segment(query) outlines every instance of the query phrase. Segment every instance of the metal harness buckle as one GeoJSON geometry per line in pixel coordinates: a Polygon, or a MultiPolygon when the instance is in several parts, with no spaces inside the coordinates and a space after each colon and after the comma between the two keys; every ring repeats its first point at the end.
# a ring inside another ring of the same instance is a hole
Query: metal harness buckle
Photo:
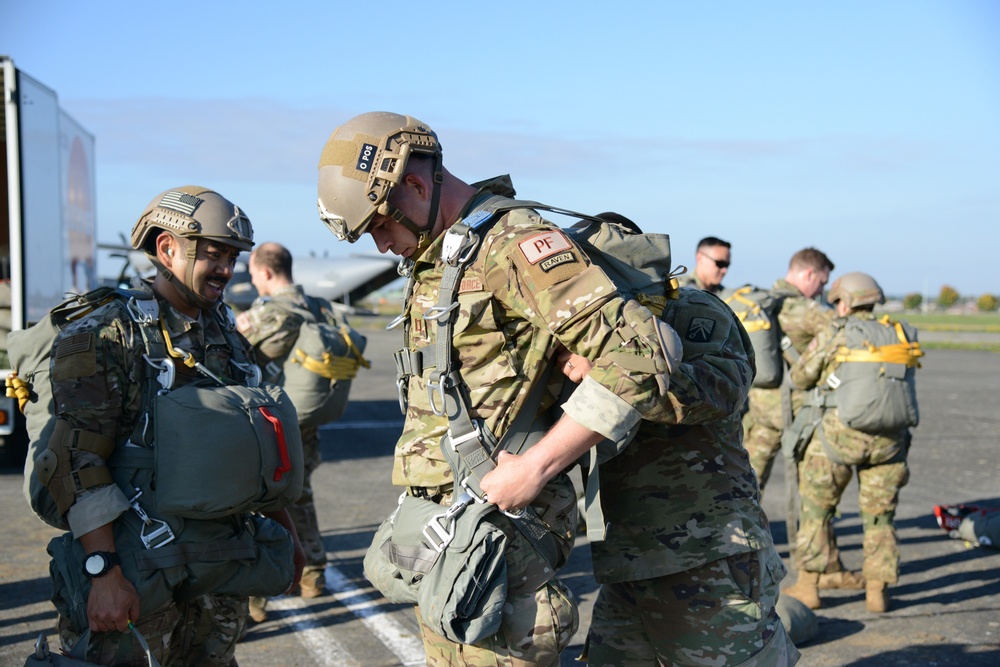
{"type": "Polygon", "coordinates": [[[138,499],[143,493],[138,487],[136,495],[128,501],[133,510],[138,516],[143,524],[140,533],[140,538],[145,548],[150,549],[157,548],[165,545],[174,540],[175,536],[169,526],[165,521],[151,518],[141,507],[138,503],[138,499]],[[153,528],[146,532],[149,527],[153,528]],[[159,525],[154,527],[154,523],[159,525]]]}
{"type": "Polygon", "coordinates": [[[133,320],[141,324],[151,324],[156,323],[159,319],[159,313],[158,304],[155,299],[144,299],[140,300],[133,296],[131,296],[126,304],[126,308],[133,320]]]}
{"type": "Polygon", "coordinates": [[[175,365],[172,359],[168,358],[163,358],[158,360],[154,360],[146,354],[143,354],[144,359],[154,370],[158,371],[157,380],[161,385],[161,389],[157,391],[158,396],[169,392],[175,380],[176,374],[175,365]]]}
{"type": "Polygon", "coordinates": [[[427,387],[430,406],[433,413],[437,416],[445,416],[446,412],[446,392],[447,376],[441,376],[435,373],[428,381],[427,387]],[[438,407],[438,399],[440,402],[440,407],[438,407]]]}
{"type": "Polygon", "coordinates": [[[467,492],[461,495],[445,512],[432,516],[422,531],[431,548],[440,553],[445,550],[448,545],[455,538],[454,525],[458,516],[470,503],[474,502],[474,496],[467,492]]]}

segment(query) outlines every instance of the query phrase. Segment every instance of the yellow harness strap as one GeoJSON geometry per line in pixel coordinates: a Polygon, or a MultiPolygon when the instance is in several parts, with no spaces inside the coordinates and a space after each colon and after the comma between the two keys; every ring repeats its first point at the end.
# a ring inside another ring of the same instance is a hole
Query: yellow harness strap
{"type": "Polygon", "coordinates": [[[752,288],[748,286],[736,290],[726,301],[727,305],[733,302],[738,302],[747,306],[747,310],[737,313],[738,319],[742,322],[747,333],[752,333],[757,331],[768,330],[771,328],[771,323],[768,317],[761,317],[762,310],[760,305],[744,296],[750,292],[752,288]],[[747,321],[748,316],[752,316],[755,318],[747,321]]]}
{"type": "Polygon", "coordinates": [[[29,384],[22,379],[18,377],[16,368],[10,372],[6,378],[6,396],[12,398],[17,398],[19,409],[23,415],[25,406],[30,400],[31,392],[29,384]]]}
{"type": "Polygon", "coordinates": [[[299,363],[307,370],[330,380],[349,380],[355,378],[359,365],[370,369],[371,363],[363,358],[362,354],[352,341],[348,333],[348,328],[342,325],[340,332],[352,356],[336,357],[324,352],[322,359],[311,358],[303,350],[296,348],[291,358],[292,363],[299,363]]]}
{"type": "Polygon", "coordinates": [[[920,368],[919,357],[925,356],[918,342],[911,342],[907,340],[902,325],[898,322],[894,322],[886,315],[878,321],[885,326],[893,326],[900,341],[898,344],[886,345],[880,347],[868,344],[866,349],[852,349],[842,346],[836,351],[835,362],[857,362],[902,364],[908,367],[920,368]]]}

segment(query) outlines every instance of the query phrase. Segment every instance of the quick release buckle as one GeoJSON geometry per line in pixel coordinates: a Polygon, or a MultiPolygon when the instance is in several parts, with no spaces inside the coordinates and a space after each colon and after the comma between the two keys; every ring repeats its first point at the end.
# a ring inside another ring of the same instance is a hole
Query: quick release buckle
{"type": "Polygon", "coordinates": [[[457,451],[457,447],[471,440],[475,440],[478,442],[482,442],[482,433],[478,423],[475,421],[472,422],[473,428],[471,432],[454,437],[451,427],[447,431],[449,443],[454,451],[457,451]]]}
{"type": "Polygon", "coordinates": [[[458,516],[470,504],[474,501],[474,496],[467,492],[461,495],[447,510],[439,514],[432,516],[422,531],[430,547],[439,553],[445,550],[455,536],[454,526],[458,516]]]}
{"type": "Polygon", "coordinates": [[[141,324],[151,324],[156,323],[159,319],[159,312],[158,305],[155,299],[144,299],[140,300],[133,296],[131,296],[126,304],[126,308],[133,320],[141,324]]]}
{"type": "Polygon", "coordinates": [[[165,521],[151,518],[138,503],[138,499],[142,496],[143,492],[139,488],[135,488],[137,492],[128,502],[143,524],[139,536],[145,548],[152,549],[164,546],[175,539],[175,535],[165,521]]]}

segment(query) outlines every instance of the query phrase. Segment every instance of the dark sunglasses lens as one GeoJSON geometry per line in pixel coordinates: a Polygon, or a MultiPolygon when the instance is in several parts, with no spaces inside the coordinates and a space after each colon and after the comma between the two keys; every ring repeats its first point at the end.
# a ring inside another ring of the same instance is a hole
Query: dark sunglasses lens
{"type": "Polygon", "coordinates": [[[730,266],[730,262],[722,260],[714,260],[716,266],[720,269],[724,269],[729,267],[730,266]]]}

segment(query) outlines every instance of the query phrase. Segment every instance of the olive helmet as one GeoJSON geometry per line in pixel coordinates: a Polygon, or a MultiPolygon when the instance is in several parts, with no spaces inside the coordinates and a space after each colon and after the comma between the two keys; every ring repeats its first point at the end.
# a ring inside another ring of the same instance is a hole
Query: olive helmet
{"type": "Polygon", "coordinates": [[[169,231],[177,236],[190,239],[207,238],[235,247],[242,251],[250,251],[253,246],[253,230],[249,219],[240,208],[216,192],[205,187],[189,185],[168,190],[156,196],[142,213],[132,230],[131,241],[133,248],[144,251],[149,255],[155,255],[154,240],[160,231],[169,231]]]}
{"type": "Polygon", "coordinates": [[[858,307],[885,303],[884,293],[874,278],[867,274],[860,272],[851,272],[841,276],[834,282],[829,291],[827,299],[829,303],[834,304],[842,300],[852,310],[858,307]]]}
{"type": "Polygon", "coordinates": [[[339,240],[354,243],[366,232],[376,214],[391,216],[419,235],[426,232],[436,217],[436,197],[440,181],[441,147],[436,134],[426,125],[413,117],[387,112],[368,112],[355,117],[334,130],[324,147],[319,162],[318,206],[320,218],[339,240]],[[430,220],[425,227],[416,226],[387,201],[393,187],[401,183],[411,154],[422,154],[435,157],[435,199],[430,220]]]}

